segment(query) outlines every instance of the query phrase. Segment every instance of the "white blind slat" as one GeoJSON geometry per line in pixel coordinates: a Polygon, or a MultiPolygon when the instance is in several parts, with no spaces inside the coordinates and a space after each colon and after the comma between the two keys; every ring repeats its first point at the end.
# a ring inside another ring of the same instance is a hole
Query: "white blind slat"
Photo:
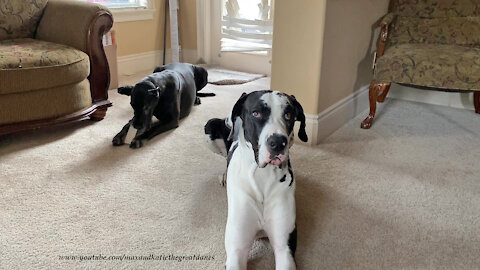
{"type": "Polygon", "coordinates": [[[256,7],[251,5],[251,2],[247,2],[251,6],[246,8],[249,15],[244,17],[242,11],[239,11],[240,7],[244,8],[246,3],[244,2],[240,3],[240,1],[249,1],[251,0],[226,0],[225,7],[227,11],[227,15],[222,16],[221,25],[221,51],[239,52],[244,51],[271,51],[273,34],[273,21],[268,16],[271,7],[269,4],[269,0],[261,0],[257,10],[262,14],[261,17],[256,16],[252,16],[252,12],[255,12],[256,7]],[[248,20],[246,17],[252,18],[248,20]]]}
{"type": "Polygon", "coordinates": [[[223,16],[223,21],[226,21],[238,24],[247,25],[256,25],[269,26],[273,27],[273,22],[268,20],[253,20],[238,18],[227,16],[223,16]]]}
{"type": "Polygon", "coordinates": [[[222,48],[222,51],[227,52],[247,52],[264,51],[269,51],[269,49],[267,49],[259,47],[253,47],[249,46],[245,47],[240,47],[238,46],[232,47],[224,46],[226,47],[222,48]]]}
{"type": "Polygon", "coordinates": [[[249,25],[239,24],[234,22],[228,21],[222,21],[222,27],[225,28],[230,28],[247,29],[253,31],[265,32],[269,32],[269,33],[273,32],[273,26],[257,25],[249,25]]]}
{"type": "Polygon", "coordinates": [[[247,39],[256,40],[263,40],[270,41],[272,40],[272,36],[271,34],[257,33],[249,33],[238,31],[232,29],[228,29],[224,28],[222,30],[223,33],[221,34],[229,35],[235,37],[247,39]]]}
{"type": "Polygon", "coordinates": [[[261,44],[265,46],[266,47],[271,47],[272,43],[272,40],[254,39],[248,39],[230,35],[226,34],[222,34],[222,45],[229,40],[233,40],[246,43],[250,43],[261,44]]]}

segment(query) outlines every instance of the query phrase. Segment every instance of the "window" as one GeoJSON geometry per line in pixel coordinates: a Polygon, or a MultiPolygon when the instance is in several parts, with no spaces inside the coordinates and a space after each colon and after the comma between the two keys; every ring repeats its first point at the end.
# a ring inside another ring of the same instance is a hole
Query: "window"
{"type": "Polygon", "coordinates": [[[272,46],[273,29],[272,10],[272,0],[224,0],[222,15],[221,52],[242,52],[265,51],[270,51],[272,46]]]}
{"type": "Polygon", "coordinates": [[[143,7],[147,7],[147,0],[79,0],[82,1],[87,2],[98,3],[106,6],[110,8],[122,8],[143,7]]]}
{"type": "Polygon", "coordinates": [[[153,19],[154,10],[154,0],[76,0],[78,1],[96,3],[101,4],[109,8],[113,12],[115,22],[136,21],[145,20],[149,20],[153,19]]]}

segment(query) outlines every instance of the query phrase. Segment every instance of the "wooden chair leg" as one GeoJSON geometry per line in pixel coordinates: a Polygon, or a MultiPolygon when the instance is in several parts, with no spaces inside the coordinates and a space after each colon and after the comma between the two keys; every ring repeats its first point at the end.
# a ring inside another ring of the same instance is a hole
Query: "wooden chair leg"
{"type": "Polygon", "coordinates": [[[369,95],[370,111],[369,115],[365,118],[361,124],[361,128],[365,129],[369,129],[372,126],[374,118],[376,111],[376,105],[377,101],[382,102],[384,101],[390,87],[391,83],[381,83],[374,80],[372,80],[369,90],[369,95]],[[381,93],[381,96],[379,96],[379,93],[381,93]]]}
{"type": "Polygon", "coordinates": [[[478,114],[480,114],[480,91],[475,91],[474,94],[474,102],[475,112],[478,114]]]}
{"type": "Polygon", "coordinates": [[[389,91],[391,84],[389,83],[390,84],[385,84],[385,86],[381,87],[380,91],[381,90],[382,91],[378,97],[377,100],[377,102],[382,103],[384,102],[389,91]]]}

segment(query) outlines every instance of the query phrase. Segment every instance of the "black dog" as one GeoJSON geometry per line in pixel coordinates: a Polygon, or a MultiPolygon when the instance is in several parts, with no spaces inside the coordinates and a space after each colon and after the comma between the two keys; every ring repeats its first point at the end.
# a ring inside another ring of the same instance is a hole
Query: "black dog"
{"type": "MultiPolygon", "coordinates": [[[[120,87],[117,91],[121,94],[131,96],[131,105],[134,110],[134,116],[112,140],[114,146],[123,145],[129,129],[131,125],[138,130],[134,138],[130,144],[130,148],[137,148],[142,147],[145,141],[161,133],[178,127],[179,120],[189,115],[193,105],[201,103],[196,93],[206,86],[207,83],[208,73],[204,68],[184,63],[172,63],[155,69],[154,73],[144,78],[134,86],[130,86],[120,87]],[[154,116],[160,121],[152,126],[152,116],[154,116]]],[[[208,94],[204,96],[210,96],[213,94],[208,94]]]]}

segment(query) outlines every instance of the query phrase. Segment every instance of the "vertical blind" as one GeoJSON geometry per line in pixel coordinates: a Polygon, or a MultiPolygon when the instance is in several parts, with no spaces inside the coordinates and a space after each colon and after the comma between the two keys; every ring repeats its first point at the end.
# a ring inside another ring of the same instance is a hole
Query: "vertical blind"
{"type": "Polygon", "coordinates": [[[271,50],[273,33],[273,22],[271,14],[271,5],[273,0],[224,0],[224,8],[222,16],[221,47],[221,52],[236,52],[259,51],[267,51],[271,50]]]}

